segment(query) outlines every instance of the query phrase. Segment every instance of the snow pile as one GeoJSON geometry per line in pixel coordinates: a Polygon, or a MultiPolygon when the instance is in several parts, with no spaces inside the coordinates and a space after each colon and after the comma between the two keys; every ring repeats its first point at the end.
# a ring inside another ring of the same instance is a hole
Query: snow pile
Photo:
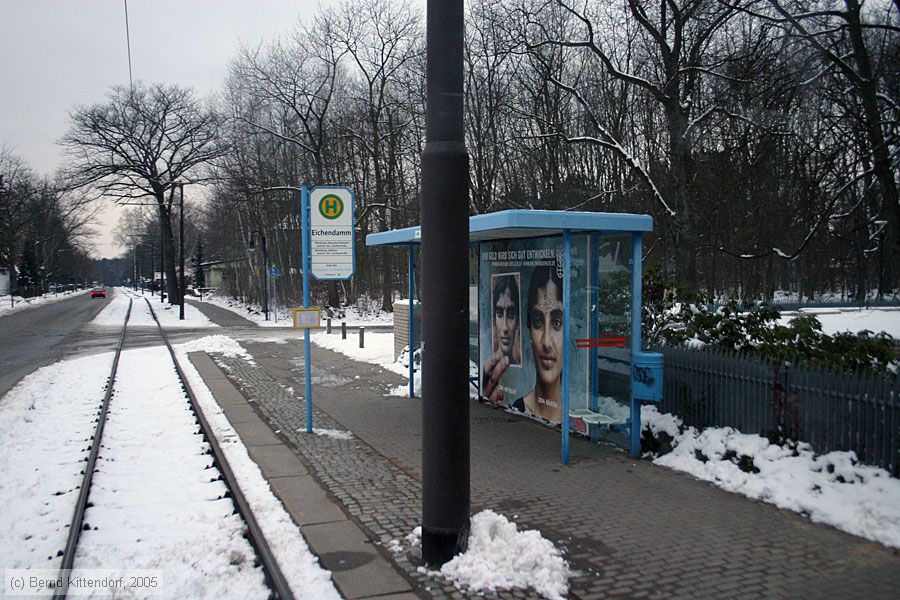
{"type": "Polygon", "coordinates": [[[0,507],[0,553],[3,568],[15,569],[59,568],[57,552],[65,546],[67,533],[82,478],[80,474],[89,450],[97,411],[103,398],[105,381],[111,366],[113,353],[106,353],[57,363],[40,369],[25,377],[0,400],[0,507]]]}
{"type": "MultiPolygon", "coordinates": [[[[394,396],[407,397],[409,394],[409,384],[408,380],[409,372],[409,347],[407,344],[403,349],[397,359],[389,365],[381,365],[386,369],[402,375],[407,378],[407,382],[403,384],[389,389],[385,396],[394,396]]],[[[420,348],[414,352],[413,356],[415,372],[414,379],[414,393],[417,397],[421,397],[422,391],[422,349],[420,348]]]]}
{"type": "MultiPolygon", "coordinates": [[[[335,439],[344,440],[349,440],[353,439],[353,435],[351,432],[332,429],[313,428],[312,430],[314,434],[335,439]]],[[[305,429],[301,429],[300,431],[305,431],[305,429]]]]}
{"type": "Polygon", "coordinates": [[[659,437],[659,433],[665,433],[675,439],[681,432],[682,420],[675,416],[669,413],[660,413],[655,405],[643,405],[641,408],[641,419],[642,429],[648,429],[654,437],[659,437]]]}
{"type": "MultiPolygon", "coordinates": [[[[215,292],[203,295],[202,301],[210,303],[239,315],[262,327],[292,327],[292,310],[294,306],[301,307],[302,303],[275,306],[273,301],[270,312],[270,320],[266,321],[260,304],[247,303],[215,292]]],[[[342,320],[349,326],[391,325],[393,321],[393,314],[380,310],[380,301],[374,302],[361,299],[357,304],[350,306],[343,306],[333,311],[332,321],[335,326],[339,327],[342,320]]],[[[323,326],[327,315],[324,309],[322,314],[323,326]]]]}
{"type": "MultiPolygon", "coordinates": [[[[329,600],[339,600],[340,596],[331,581],[331,573],[320,566],[316,557],[310,551],[304,538],[281,503],[275,496],[256,463],[252,460],[233,427],[199,374],[187,357],[188,352],[194,352],[196,341],[174,346],[181,365],[199,404],[231,467],[261,529],[296,597],[329,600]]],[[[233,348],[239,348],[245,359],[253,360],[237,343],[232,340],[233,348]]],[[[219,339],[215,344],[224,349],[230,345],[219,339]]],[[[209,336],[216,340],[225,336],[209,336]]]]}
{"type": "Polygon", "coordinates": [[[620,422],[624,423],[631,416],[631,412],[630,406],[620,403],[614,398],[606,396],[600,396],[598,400],[598,404],[596,412],[611,417],[620,422]]]}
{"type": "Polygon", "coordinates": [[[79,292],[64,292],[57,295],[51,295],[37,296],[26,299],[20,296],[15,296],[10,299],[9,295],[4,296],[0,296],[0,316],[4,316],[10,314],[23,310],[40,306],[46,304],[68,299],[83,293],[85,297],[89,297],[90,291],[81,291],[79,292]]]}
{"type": "Polygon", "coordinates": [[[655,464],[686,472],[728,491],[737,493],[806,515],[813,521],[828,524],[844,531],[900,549],[900,482],[883,469],[859,464],[853,452],[832,452],[818,456],[807,443],[778,445],[759,435],[741,433],[731,428],[709,428],[699,432],[693,428],[681,429],[681,421],[671,415],[659,414],[654,407],[642,407],[643,427],[657,437],[664,433],[674,438],[672,451],[655,459],[655,464]]]}
{"type": "Polygon", "coordinates": [[[568,579],[573,573],[559,550],[536,530],[517,531],[516,524],[489,509],[473,515],[467,551],[442,566],[440,572],[428,572],[433,575],[438,574],[452,581],[457,588],[476,593],[488,593],[503,590],[532,588],[545,597],[551,599],[561,599],[568,593],[568,579]]]}
{"type": "Polygon", "coordinates": [[[328,334],[322,330],[311,335],[311,341],[320,347],[337,352],[357,361],[371,363],[400,374],[404,374],[402,365],[394,361],[393,352],[393,333],[381,332],[366,332],[364,338],[365,348],[359,348],[359,340],[357,331],[348,332],[347,339],[342,339],[339,332],[328,334]]]}
{"type": "Polygon", "coordinates": [[[210,335],[178,345],[177,350],[185,354],[192,352],[203,352],[220,354],[226,357],[239,358],[248,364],[255,365],[255,361],[250,353],[231,337],[220,335],[210,335]]]}

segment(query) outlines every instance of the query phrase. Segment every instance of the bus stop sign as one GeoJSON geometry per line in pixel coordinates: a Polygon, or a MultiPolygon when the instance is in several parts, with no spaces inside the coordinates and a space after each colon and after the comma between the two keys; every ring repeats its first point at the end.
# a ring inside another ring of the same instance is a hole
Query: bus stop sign
{"type": "Polygon", "coordinates": [[[312,275],[321,280],[332,280],[349,279],[354,274],[355,254],[353,220],[354,212],[354,199],[352,191],[348,188],[337,186],[316,186],[310,190],[310,251],[312,275]]]}

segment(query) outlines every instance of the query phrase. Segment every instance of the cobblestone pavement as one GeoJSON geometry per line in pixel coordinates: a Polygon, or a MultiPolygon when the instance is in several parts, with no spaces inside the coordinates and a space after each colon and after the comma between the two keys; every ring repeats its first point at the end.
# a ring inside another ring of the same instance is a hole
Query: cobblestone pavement
{"type": "MultiPolygon", "coordinates": [[[[537,529],[563,549],[578,574],[570,580],[572,598],[894,598],[900,586],[900,556],[885,547],[812,522],[796,514],[726,492],[683,474],[630,458],[619,451],[572,438],[571,465],[559,463],[559,432],[522,418],[473,402],[471,409],[471,481],[472,513],[489,507],[515,520],[520,527],[537,529]]],[[[319,479],[417,587],[418,595],[437,598],[465,596],[446,583],[418,572],[418,553],[403,540],[420,522],[420,400],[385,396],[387,390],[405,381],[399,376],[314,346],[313,385],[315,427],[353,431],[352,441],[305,434],[302,345],[245,342],[258,366],[218,356],[218,360],[276,430],[302,453],[319,479]],[[393,554],[386,549],[393,539],[403,542],[401,551],[393,554]]],[[[487,597],[533,597],[533,593],[515,591],[487,597]]]]}

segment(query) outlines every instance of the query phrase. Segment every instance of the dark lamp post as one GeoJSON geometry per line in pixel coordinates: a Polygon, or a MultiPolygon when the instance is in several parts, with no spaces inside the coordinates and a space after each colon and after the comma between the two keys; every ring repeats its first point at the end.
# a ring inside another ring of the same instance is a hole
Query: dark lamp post
{"type": "Polygon", "coordinates": [[[463,112],[463,76],[464,0],[427,0],[426,63],[426,142],[422,155],[421,203],[422,317],[423,343],[423,371],[429,375],[423,379],[422,426],[422,555],[427,566],[438,567],[466,548],[469,530],[470,491],[468,366],[468,156],[464,139],[463,112]]]}
{"type": "Polygon", "coordinates": [[[255,230],[251,232],[251,236],[247,246],[248,250],[252,251],[256,251],[256,237],[260,237],[263,257],[263,289],[264,307],[265,321],[269,320],[268,278],[268,266],[266,240],[265,235],[259,230],[255,230]]]}
{"type": "Polygon", "coordinates": [[[179,320],[185,320],[185,277],[184,254],[184,212],[185,208],[184,201],[184,183],[177,183],[180,193],[179,218],[179,271],[180,273],[178,282],[180,303],[179,312],[179,320]]]}

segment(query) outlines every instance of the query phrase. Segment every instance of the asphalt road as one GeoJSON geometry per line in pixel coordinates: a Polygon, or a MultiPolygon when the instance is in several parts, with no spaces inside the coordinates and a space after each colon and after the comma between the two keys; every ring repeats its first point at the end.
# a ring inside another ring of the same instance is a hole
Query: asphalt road
{"type": "MultiPolygon", "coordinates": [[[[89,291],[79,293],[68,299],[24,310],[0,317],[0,397],[4,394],[22,378],[40,367],[53,363],[72,353],[72,349],[95,334],[88,335],[86,331],[90,322],[106,305],[108,301],[90,298],[89,291]]],[[[112,344],[115,344],[115,332],[111,333],[112,344]]]]}

